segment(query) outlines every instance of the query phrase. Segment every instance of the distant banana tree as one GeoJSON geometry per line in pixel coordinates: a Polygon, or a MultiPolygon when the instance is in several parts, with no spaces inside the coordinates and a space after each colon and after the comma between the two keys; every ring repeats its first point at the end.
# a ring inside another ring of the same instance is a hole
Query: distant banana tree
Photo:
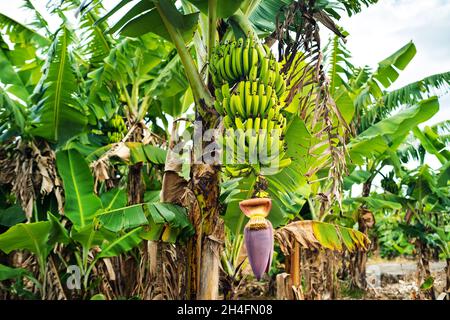
{"type": "MultiPolygon", "coordinates": [[[[430,119],[440,109],[437,99],[431,97],[437,93],[445,94],[450,87],[450,72],[433,75],[395,90],[388,89],[398,78],[401,70],[404,70],[416,54],[416,49],[413,43],[409,43],[379,63],[377,68],[373,73],[369,67],[357,68],[351,62],[351,53],[346,49],[342,39],[335,37],[328,42],[326,53],[327,70],[330,78],[330,90],[338,107],[348,118],[354,137],[347,146],[351,160],[355,166],[350,175],[358,184],[362,183],[362,197],[367,197],[371,194],[372,182],[385,165],[392,165],[395,160],[392,156],[410,132],[414,130],[418,124],[430,119]]],[[[352,282],[353,287],[366,288],[365,271],[366,252],[357,252],[354,257],[352,270],[354,271],[352,282]]],[[[354,221],[358,223],[360,230],[367,233],[369,226],[365,226],[365,221],[373,221],[373,216],[367,220],[361,215],[357,215],[354,221]]],[[[367,211],[361,209],[359,212],[367,216],[367,211]]]]}

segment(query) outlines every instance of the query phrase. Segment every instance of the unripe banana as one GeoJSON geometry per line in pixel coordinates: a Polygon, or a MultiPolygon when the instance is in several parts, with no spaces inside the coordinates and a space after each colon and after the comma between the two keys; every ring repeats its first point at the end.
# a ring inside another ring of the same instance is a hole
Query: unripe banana
{"type": "Polygon", "coordinates": [[[281,160],[278,166],[278,169],[282,169],[285,168],[291,164],[292,162],[291,158],[283,158],[285,159],[281,160]]]}
{"type": "Polygon", "coordinates": [[[243,123],[240,117],[236,117],[235,120],[236,128],[238,129],[245,130],[244,124],[243,123]]]}
{"type": "Polygon", "coordinates": [[[225,115],[223,119],[223,123],[225,128],[231,128],[233,124],[233,122],[230,116],[229,115],[225,115]]]}
{"type": "Polygon", "coordinates": [[[270,135],[271,134],[275,127],[275,123],[274,119],[270,119],[272,120],[268,120],[268,124],[267,131],[270,135]]]}
{"type": "Polygon", "coordinates": [[[221,103],[220,104],[219,100],[216,99],[214,102],[214,106],[217,112],[221,115],[225,114],[224,113],[223,107],[221,103]]]}
{"type": "Polygon", "coordinates": [[[253,118],[248,118],[246,122],[246,128],[247,132],[249,130],[253,130],[253,118]]]}
{"type": "Polygon", "coordinates": [[[237,146],[237,159],[238,163],[245,163],[246,153],[245,134],[246,133],[242,130],[236,130],[237,146]]]}
{"type": "Polygon", "coordinates": [[[232,45],[231,54],[231,70],[233,74],[233,78],[236,79],[240,77],[239,70],[238,72],[237,65],[237,58],[238,50],[236,41],[234,41],[232,45]]]}
{"type": "Polygon", "coordinates": [[[265,118],[261,120],[261,130],[267,131],[268,125],[268,120],[265,118]]]}
{"type": "Polygon", "coordinates": [[[218,74],[221,79],[224,80],[228,80],[228,78],[225,72],[225,70],[224,57],[221,57],[218,62],[217,65],[218,70],[219,70],[218,74]]]}
{"type": "Polygon", "coordinates": [[[252,114],[255,116],[257,116],[261,114],[260,109],[260,99],[258,95],[253,95],[252,98],[252,114]]]}
{"type": "Polygon", "coordinates": [[[260,132],[261,119],[260,117],[256,117],[254,120],[254,122],[253,126],[256,134],[259,134],[260,132]]]}
{"type": "Polygon", "coordinates": [[[245,111],[242,104],[240,97],[237,95],[233,94],[231,97],[231,101],[230,102],[232,106],[232,109],[236,110],[240,117],[244,118],[245,120],[245,111]]]}
{"type": "Polygon", "coordinates": [[[245,84],[245,101],[244,99],[246,115],[248,117],[252,116],[252,102],[251,87],[251,83],[248,81],[246,81],[245,84]]]}
{"type": "Polygon", "coordinates": [[[249,152],[249,163],[253,165],[258,163],[258,149],[257,151],[258,143],[258,134],[250,130],[249,133],[249,139],[248,143],[249,147],[248,146],[249,152]]]}
{"type": "Polygon", "coordinates": [[[215,95],[216,99],[219,99],[217,100],[222,101],[224,97],[222,94],[222,90],[217,88],[216,86],[215,91],[215,95]]]}
{"type": "Polygon", "coordinates": [[[235,117],[235,112],[231,109],[231,105],[228,99],[229,98],[224,98],[222,102],[223,106],[223,109],[228,116],[232,119],[236,118],[235,117]]]}
{"type": "Polygon", "coordinates": [[[232,62],[231,57],[232,59],[232,54],[229,53],[225,55],[224,63],[225,65],[225,70],[227,78],[230,82],[234,82],[233,81],[235,77],[233,73],[231,67],[232,69],[232,62]]]}
{"type": "Polygon", "coordinates": [[[244,75],[248,75],[249,74],[250,66],[251,68],[249,61],[249,45],[248,41],[249,39],[247,37],[246,43],[245,43],[242,55],[243,67],[244,75]]]}
{"type": "Polygon", "coordinates": [[[268,122],[272,122],[273,119],[275,115],[275,109],[272,107],[270,107],[267,113],[267,116],[268,122]]]}
{"type": "Polygon", "coordinates": [[[266,85],[266,94],[269,100],[272,98],[273,91],[273,87],[269,85],[266,85]]]}
{"type": "Polygon", "coordinates": [[[226,81],[222,86],[222,95],[225,99],[226,96],[226,98],[230,98],[230,88],[228,83],[226,81]]]}
{"type": "Polygon", "coordinates": [[[265,117],[267,113],[268,109],[268,100],[266,95],[262,95],[261,97],[260,95],[260,105],[261,117],[265,117]]]}
{"type": "MultiPolygon", "coordinates": [[[[262,148],[271,155],[269,160],[282,155],[282,167],[289,165],[290,159],[283,159],[286,150],[283,136],[286,131],[286,119],[281,113],[281,105],[278,101],[286,90],[286,83],[280,72],[280,66],[268,47],[255,43],[249,36],[245,41],[241,38],[231,44],[227,42],[223,45],[217,46],[210,62],[211,66],[210,71],[212,80],[216,88],[215,93],[216,98],[215,107],[220,114],[225,115],[223,122],[229,133],[223,140],[226,145],[232,144],[234,151],[224,150],[224,154],[241,164],[230,164],[225,169],[230,175],[239,176],[253,171],[258,172],[260,167],[256,154],[256,148],[262,148]],[[236,132],[227,129],[237,128],[236,132]],[[248,161],[245,160],[248,154],[248,161]]],[[[114,120],[114,124],[118,126],[120,120],[114,120]]],[[[266,166],[273,166],[265,159],[266,166]]],[[[120,135],[116,134],[116,138],[120,135]]]]}
{"type": "MultiPolygon", "coordinates": [[[[258,68],[258,52],[256,48],[257,45],[252,45],[252,47],[250,53],[251,54],[250,61],[252,67],[258,68]]],[[[256,77],[257,75],[257,70],[256,72],[256,77]]]]}

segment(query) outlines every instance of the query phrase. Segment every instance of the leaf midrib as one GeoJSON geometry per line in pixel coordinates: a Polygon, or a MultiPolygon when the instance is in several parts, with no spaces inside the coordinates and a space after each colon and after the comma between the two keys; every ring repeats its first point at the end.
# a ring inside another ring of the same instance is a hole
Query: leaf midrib
{"type": "Polygon", "coordinates": [[[112,242],[104,249],[103,249],[101,254],[100,255],[101,257],[104,252],[107,252],[117,244],[121,242],[123,240],[127,238],[132,236],[135,233],[141,230],[141,227],[140,227],[133,230],[118,238],[112,242]]]}
{"type": "Polygon", "coordinates": [[[85,218],[83,206],[82,206],[80,194],[77,183],[75,179],[75,171],[72,162],[72,157],[70,151],[68,154],[68,159],[71,176],[71,178],[74,188],[76,195],[78,205],[79,209],[80,219],[80,226],[83,227],[85,226],[85,218]]]}
{"type": "Polygon", "coordinates": [[[54,116],[55,140],[58,140],[59,134],[59,129],[58,125],[59,119],[60,105],[62,85],[62,80],[64,71],[64,67],[66,59],[66,49],[67,45],[66,32],[63,28],[63,35],[61,36],[62,42],[62,46],[60,54],[60,62],[58,68],[58,74],[56,82],[56,86],[54,104],[54,111],[55,109],[54,116]]]}

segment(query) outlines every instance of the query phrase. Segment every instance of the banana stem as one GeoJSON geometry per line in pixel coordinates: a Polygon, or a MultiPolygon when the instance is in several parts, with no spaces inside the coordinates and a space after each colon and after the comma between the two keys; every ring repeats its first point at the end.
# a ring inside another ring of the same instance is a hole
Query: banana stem
{"type": "Polygon", "coordinates": [[[246,35],[254,40],[257,45],[262,47],[258,40],[258,37],[251,24],[247,16],[243,14],[241,10],[238,10],[234,15],[229,18],[234,21],[242,30],[246,35]]]}
{"type": "Polygon", "coordinates": [[[216,38],[217,13],[217,0],[208,0],[208,63],[211,59],[211,58],[215,44],[216,38]]]}
{"type": "MultiPolygon", "coordinates": [[[[183,38],[179,31],[172,25],[166,16],[159,3],[156,3],[155,6],[158,11],[165,26],[176,48],[179,55],[184,68],[193,93],[194,99],[197,106],[200,106],[204,104],[209,107],[213,106],[214,101],[211,95],[203,82],[194,62],[186,46],[183,38]]],[[[198,108],[199,112],[202,113],[202,108],[198,108]]]]}
{"type": "Polygon", "coordinates": [[[262,0],[249,0],[247,6],[244,10],[243,10],[246,17],[250,16],[253,11],[258,5],[261,1],[262,0]]]}

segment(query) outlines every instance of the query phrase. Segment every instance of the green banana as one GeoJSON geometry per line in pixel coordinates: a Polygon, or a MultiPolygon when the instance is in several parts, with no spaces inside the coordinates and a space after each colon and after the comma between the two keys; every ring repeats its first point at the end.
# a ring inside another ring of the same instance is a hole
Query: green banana
{"type": "Polygon", "coordinates": [[[230,116],[229,115],[225,115],[223,119],[223,123],[225,128],[231,128],[233,124],[233,122],[230,116]]]}
{"type": "Polygon", "coordinates": [[[228,98],[224,98],[222,102],[223,106],[223,109],[226,113],[232,119],[234,119],[236,114],[235,113],[231,108],[231,105],[228,98]]]}
{"type": "Polygon", "coordinates": [[[240,76],[239,72],[237,68],[237,59],[238,51],[237,42],[234,41],[232,46],[231,57],[231,70],[233,74],[233,77],[238,79],[240,76]]]}
{"type": "Polygon", "coordinates": [[[243,123],[241,119],[242,118],[236,117],[235,120],[236,128],[238,129],[245,130],[244,124],[243,123]]]}
{"type": "Polygon", "coordinates": [[[253,65],[250,70],[249,76],[248,79],[250,81],[255,81],[257,80],[258,72],[258,67],[255,65],[253,65]]]}
{"type": "Polygon", "coordinates": [[[256,117],[254,120],[253,128],[254,128],[256,134],[259,134],[260,131],[261,119],[260,117],[256,117]]]}
{"type": "Polygon", "coordinates": [[[245,118],[245,112],[243,108],[241,100],[239,96],[235,94],[234,93],[231,97],[231,101],[230,101],[232,108],[232,109],[236,110],[240,117],[245,118]]]}
{"type": "Polygon", "coordinates": [[[227,78],[229,82],[233,82],[235,77],[233,73],[231,67],[232,69],[232,61],[231,59],[232,55],[230,54],[226,54],[225,57],[224,62],[225,66],[225,70],[227,78]]]}
{"type": "Polygon", "coordinates": [[[255,116],[257,116],[261,114],[260,109],[260,100],[259,95],[253,95],[252,98],[252,114],[255,116]]]}
{"type": "Polygon", "coordinates": [[[251,83],[248,81],[246,81],[245,84],[245,96],[244,100],[246,115],[248,117],[252,115],[252,102],[251,87],[251,83]]]}
{"type": "Polygon", "coordinates": [[[246,122],[246,130],[252,130],[253,128],[253,118],[248,118],[246,122]]]}
{"type": "Polygon", "coordinates": [[[221,89],[223,98],[224,97],[225,98],[230,98],[230,88],[228,82],[226,82],[222,85],[221,89]]]}
{"type": "Polygon", "coordinates": [[[214,102],[214,105],[217,112],[221,115],[225,114],[224,113],[223,107],[221,103],[220,104],[219,100],[216,99],[214,102]]]}
{"type": "Polygon", "coordinates": [[[242,55],[243,67],[244,75],[248,75],[249,73],[250,68],[249,59],[249,50],[248,37],[245,44],[242,55]]]}

